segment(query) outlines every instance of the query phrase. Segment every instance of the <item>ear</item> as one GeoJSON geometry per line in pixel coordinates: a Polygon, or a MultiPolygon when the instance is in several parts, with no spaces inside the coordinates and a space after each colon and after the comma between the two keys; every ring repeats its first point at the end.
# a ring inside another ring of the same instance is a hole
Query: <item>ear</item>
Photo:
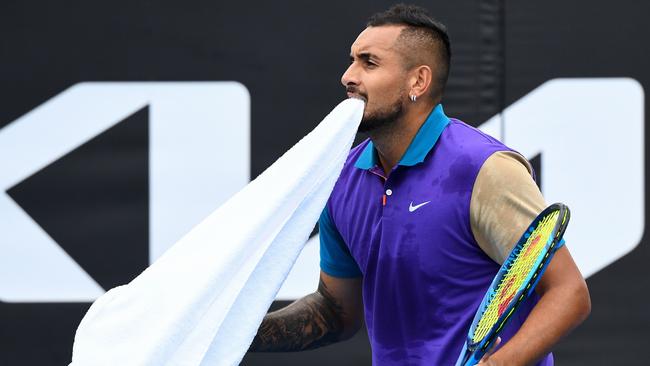
{"type": "Polygon", "coordinates": [[[428,93],[431,87],[432,79],[432,70],[430,66],[426,65],[421,65],[416,67],[412,70],[412,74],[410,80],[410,87],[409,96],[413,95],[419,98],[428,93]]]}

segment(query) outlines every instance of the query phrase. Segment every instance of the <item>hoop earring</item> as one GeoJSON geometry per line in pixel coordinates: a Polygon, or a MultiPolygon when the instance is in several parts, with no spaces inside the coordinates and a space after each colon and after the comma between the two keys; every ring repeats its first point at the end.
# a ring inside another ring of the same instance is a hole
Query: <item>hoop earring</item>
{"type": "Polygon", "coordinates": [[[415,95],[410,95],[410,99],[412,102],[416,102],[417,98],[417,96],[415,95]]]}

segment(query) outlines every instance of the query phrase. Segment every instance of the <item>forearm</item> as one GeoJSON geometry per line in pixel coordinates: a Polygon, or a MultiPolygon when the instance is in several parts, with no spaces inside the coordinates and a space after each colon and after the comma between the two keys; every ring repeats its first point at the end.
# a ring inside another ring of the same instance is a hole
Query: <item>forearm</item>
{"type": "Polygon", "coordinates": [[[509,341],[490,358],[491,364],[498,365],[530,365],[547,354],[556,343],[584,320],[590,312],[590,302],[587,287],[582,283],[574,283],[552,288],[542,294],[541,298],[520,329],[509,341]]]}
{"type": "Polygon", "coordinates": [[[284,308],[266,315],[249,350],[255,352],[286,352],[312,349],[327,345],[341,340],[344,333],[344,323],[341,317],[342,309],[327,294],[322,282],[319,286],[319,291],[302,298],[284,308]]]}

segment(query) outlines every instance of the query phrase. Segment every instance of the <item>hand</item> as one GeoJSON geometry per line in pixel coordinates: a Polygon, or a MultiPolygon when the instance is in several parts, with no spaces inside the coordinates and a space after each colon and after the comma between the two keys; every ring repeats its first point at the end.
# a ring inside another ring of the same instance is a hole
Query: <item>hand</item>
{"type": "Polygon", "coordinates": [[[483,356],[477,365],[478,366],[497,366],[497,365],[496,361],[492,358],[491,357],[494,352],[499,344],[501,343],[501,339],[502,338],[498,337],[497,338],[491,349],[483,356]]]}

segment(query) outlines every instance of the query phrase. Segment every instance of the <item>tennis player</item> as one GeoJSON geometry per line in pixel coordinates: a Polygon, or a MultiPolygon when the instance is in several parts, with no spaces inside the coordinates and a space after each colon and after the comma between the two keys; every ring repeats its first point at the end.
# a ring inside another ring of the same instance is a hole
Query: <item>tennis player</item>
{"type": "MultiPolygon", "coordinates": [[[[321,245],[321,271],[318,291],[266,316],[251,347],[250,351],[296,351],[316,348],[350,338],[360,329],[364,316],[371,344],[373,365],[454,365],[463,346],[471,321],[485,292],[513,245],[546,204],[534,180],[533,170],[524,157],[493,138],[445,114],[441,102],[450,67],[450,45],[446,29],[418,6],[398,5],[372,17],[351,47],[350,65],[341,78],[349,97],[360,98],[367,102],[359,131],[370,137],[352,150],[319,221],[321,245]]],[[[585,319],[590,311],[590,300],[586,284],[566,247],[561,247],[557,252],[532,297],[522,307],[509,324],[496,351],[482,360],[480,365],[553,365],[551,348],[566,334],[585,319]]]]}

